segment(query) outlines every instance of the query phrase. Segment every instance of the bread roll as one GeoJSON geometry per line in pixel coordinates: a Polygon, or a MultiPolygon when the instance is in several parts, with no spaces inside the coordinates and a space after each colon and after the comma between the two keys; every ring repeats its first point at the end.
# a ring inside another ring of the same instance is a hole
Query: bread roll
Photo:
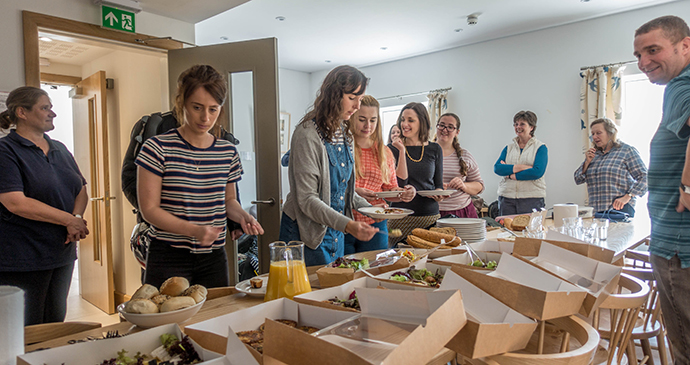
{"type": "Polygon", "coordinates": [[[181,296],[177,297],[173,297],[166,301],[161,305],[160,312],[168,312],[177,310],[189,307],[195,305],[196,301],[192,297],[186,296],[181,296]]]}
{"type": "Polygon", "coordinates": [[[160,294],[165,294],[174,297],[181,295],[190,285],[187,279],[183,277],[171,277],[164,282],[161,286],[160,290],[160,294]]]}
{"type": "Polygon", "coordinates": [[[182,293],[183,296],[187,296],[191,297],[196,301],[194,302],[198,303],[202,301],[206,298],[208,292],[206,288],[204,286],[197,284],[191,286],[182,293]]]}
{"type": "Polygon", "coordinates": [[[131,299],[150,299],[154,297],[155,296],[159,295],[159,292],[157,288],[149,284],[145,284],[136,290],[131,299]]]}
{"type": "Polygon", "coordinates": [[[424,229],[418,228],[414,228],[412,234],[425,240],[439,244],[441,243],[441,239],[444,239],[446,243],[448,243],[454,240],[456,236],[454,235],[441,233],[439,232],[435,232],[424,229]]]}
{"type": "Polygon", "coordinates": [[[162,294],[158,294],[160,295],[154,296],[153,298],[149,299],[153,302],[160,308],[160,307],[163,303],[171,298],[169,295],[162,294]]]}
{"type": "Polygon", "coordinates": [[[144,314],[159,313],[159,308],[155,303],[148,299],[133,299],[125,304],[124,311],[128,313],[140,314],[144,314]]]}

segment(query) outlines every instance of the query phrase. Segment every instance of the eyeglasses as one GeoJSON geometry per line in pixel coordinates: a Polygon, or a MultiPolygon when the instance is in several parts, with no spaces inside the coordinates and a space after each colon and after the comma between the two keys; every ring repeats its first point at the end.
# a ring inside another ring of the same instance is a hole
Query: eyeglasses
{"type": "Polygon", "coordinates": [[[456,127],[451,125],[437,124],[437,129],[443,129],[449,132],[452,132],[456,130],[457,129],[456,127]]]}

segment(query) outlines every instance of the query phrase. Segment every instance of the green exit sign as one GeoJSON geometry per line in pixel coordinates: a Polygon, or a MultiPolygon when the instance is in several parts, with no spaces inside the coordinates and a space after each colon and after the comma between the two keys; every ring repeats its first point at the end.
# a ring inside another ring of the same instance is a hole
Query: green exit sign
{"type": "Polygon", "coordinates": [[[128,32],[135,33],[135,13],[115,8],[106,6],[102,6],[102,27],[128,32]]]}

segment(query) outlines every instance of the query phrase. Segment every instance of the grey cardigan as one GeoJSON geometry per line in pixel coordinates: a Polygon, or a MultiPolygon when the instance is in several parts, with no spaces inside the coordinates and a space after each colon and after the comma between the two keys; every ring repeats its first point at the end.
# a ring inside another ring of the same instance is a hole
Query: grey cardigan
{"type": "Polygon", "coordinates": [[[312,121],[298,124],[292,137],[288,174],[290,189],[283,206],[283,212],[289,217],[297,222],[301,239],[308,248],[315,249],[321,244],[328,227],[344,232],[347,224],[352,220],[352,209],[370,205],[366,200],[355,193],[355,177],[354,168],[349,180],[345,197],[345,209],[343,215],[330,207],[330,187],[329,156],[316,127],[312,121]]]}

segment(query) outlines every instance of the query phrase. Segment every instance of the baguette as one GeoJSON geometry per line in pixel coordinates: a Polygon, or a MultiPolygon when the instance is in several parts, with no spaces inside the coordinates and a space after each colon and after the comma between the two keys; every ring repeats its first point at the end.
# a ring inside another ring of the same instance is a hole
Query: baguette
{"type": "Polygon", "coordinates": [[[419,228],[414,228],[412,234],[425,240],[439,244],[441,243],[441,239],[444,239],[447,244],[454,240],[457,237],[454,235],[431,231],[419,228]]]}
{"type": "Polygon", "coordinates": [[[457,235],[455,228],[449,227],[433,227],[429,229],[431,230],[429,231],[435,232],[452,235],[455,236],[457,235]]]}
{"type": "Polygon", "coordinates": [[[417,248],[429,249],[434,248],[439,245],[437,243],[431,242],[414,235],[408,235],[407,238],[407,243],[411,246],[417,248]]]}

